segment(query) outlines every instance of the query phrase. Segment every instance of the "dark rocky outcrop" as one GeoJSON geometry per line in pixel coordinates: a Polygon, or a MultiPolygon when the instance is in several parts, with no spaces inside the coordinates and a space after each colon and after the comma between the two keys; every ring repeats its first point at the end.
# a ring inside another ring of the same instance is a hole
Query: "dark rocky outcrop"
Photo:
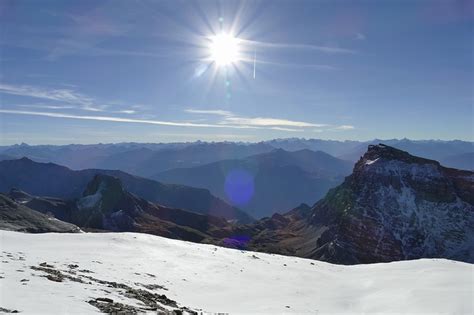
{"type": "Polygon", "coordinates": [[[77,226],[59,220],[55,218],[36,211],[14,201],[7,196],[0,193],[0,229],[7,230],[35,233],[55,232],[72,233],[81,231],[77,226]]]}

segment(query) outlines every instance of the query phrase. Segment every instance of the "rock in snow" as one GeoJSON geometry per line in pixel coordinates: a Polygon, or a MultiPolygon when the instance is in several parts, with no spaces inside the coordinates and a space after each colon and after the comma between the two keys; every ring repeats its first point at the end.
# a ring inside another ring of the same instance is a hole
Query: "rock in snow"
{"type": "Polygon", "coordinates": [[[473,289],[472,282],[474,265],[441,259],[427,259],[390,263],[352,266],[343,266],[299,258],[235,250],[174,240],[145,234],[123,233],[41,234],[37,235],[6,231],[0,231],[0,308],[8,310],[16,310],[24,314],[84,314],[122,310],[128,313],[147,312],[156,314],[156,310],[177,310],[184,313],[201,312],[208,313],[221,312],[255,314],[295,313],[299,314],[344,313],[426,313],[472,314],[474,310],[472,302],[473,289]]]}

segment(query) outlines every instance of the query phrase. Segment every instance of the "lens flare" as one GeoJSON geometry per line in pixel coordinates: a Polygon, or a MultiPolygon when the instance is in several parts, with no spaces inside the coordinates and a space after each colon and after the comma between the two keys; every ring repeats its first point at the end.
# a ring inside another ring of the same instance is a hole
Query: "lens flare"
{"type": "Polygon", "coordinates": [[[246,204],[250,201],[253,196],[254,192],[254,179],[252,175],[248,172],[244,170],[240,169],[236,169],[229,172],[226,177],[225,182],[225,192],[228,198],[233,205],[241,206],[246,204]]]}

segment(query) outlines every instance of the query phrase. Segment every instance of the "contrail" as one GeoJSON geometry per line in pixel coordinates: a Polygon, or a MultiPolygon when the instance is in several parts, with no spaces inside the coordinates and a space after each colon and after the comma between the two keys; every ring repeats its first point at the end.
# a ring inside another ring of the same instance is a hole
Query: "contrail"
{"type": "Polygon", "coordinates": [[[254,62],[253,75],[254,80],[256,77],[256,49],[254,52],[254,62]]]}

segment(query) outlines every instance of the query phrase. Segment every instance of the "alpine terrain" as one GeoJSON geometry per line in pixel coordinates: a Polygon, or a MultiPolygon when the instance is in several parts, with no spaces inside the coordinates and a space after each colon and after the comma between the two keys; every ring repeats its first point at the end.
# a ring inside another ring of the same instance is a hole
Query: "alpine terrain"
{"type": "Polygon", "coordinates": [[[336,263],[349,264],[383,262],[423,258],[445,258],[474,263],[474,173],[444,167],[435,161],[413,156],[406,152],[384,145],[369,145],[368,150],[355,165],[353,172],[341,185],[333,189],[311,208],[303,205],[283,215],[277,214],[240,230],[242,234],[248,236],[245,243],[233,242],[233,246],[246,246],[250,248],[294,255],[336,263]]]}

